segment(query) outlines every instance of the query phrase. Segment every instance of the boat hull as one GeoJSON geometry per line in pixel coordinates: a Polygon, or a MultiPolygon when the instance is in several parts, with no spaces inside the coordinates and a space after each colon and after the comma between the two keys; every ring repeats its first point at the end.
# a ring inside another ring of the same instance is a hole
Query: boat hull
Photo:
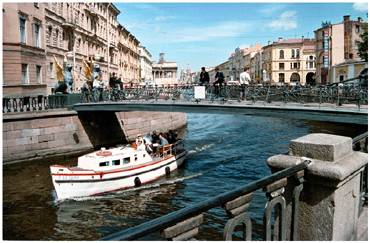
{"type": "Polygon", "coordinates": [[[128,170],[114,171],[100,173],[93,171],[75,171],[71,173],[58,173],[61,167],[55,166],[56,167],[51,166],[52,179],[58,200],[70,198],[84,197],[98,195],[103,193],[121,190],[141,185],[155,180],[177,169],[183,162],[186,156],[186,152],[182,153],[165,159],[157,163],[128,170]]]}

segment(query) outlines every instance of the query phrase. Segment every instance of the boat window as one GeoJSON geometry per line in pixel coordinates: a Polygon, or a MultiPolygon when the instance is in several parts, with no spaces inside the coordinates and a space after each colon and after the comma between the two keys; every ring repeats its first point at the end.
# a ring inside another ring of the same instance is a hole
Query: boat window
{"type": "Polygon", "coordinates": [[[127,158],[123,158],[123,164],[128,164],[130,162],[130,158],[129,157],[127,158]]]}
{"type": "Polygon", "coordinates": [[[120,160],[118,159],[119,160],[114,160],[112,161],[112,165],[116,166],[119,165],[120,165],[120,160]]]}
{"type": "Polygon", "coordinates": [[[105,166],[109,166],[109,161],[105,161],[107,162],[100,162],[99,165],[101,167],[105,166]]]}

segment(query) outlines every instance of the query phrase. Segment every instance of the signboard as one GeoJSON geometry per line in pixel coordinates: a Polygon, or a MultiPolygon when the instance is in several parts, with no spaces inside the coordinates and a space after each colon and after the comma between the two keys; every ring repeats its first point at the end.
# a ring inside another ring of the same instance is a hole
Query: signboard
{"type": "Polygon", "coordinates": [[[194,98],[197,99],[205,99],[205,86],[194,86],[194,98]]]}

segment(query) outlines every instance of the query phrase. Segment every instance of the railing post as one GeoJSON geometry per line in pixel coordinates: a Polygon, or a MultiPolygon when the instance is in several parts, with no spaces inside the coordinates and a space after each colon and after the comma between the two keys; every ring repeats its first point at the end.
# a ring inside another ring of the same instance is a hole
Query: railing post
{"type": "Polygon", "coordinates": [[[173,226],[167,228],[162,231],[161,234],[163,236],[168,240],[176,241],[195,240],[194,237],[198,234],[199,230],[199,226],[202,224],[203,220],[203,214],[201,214],[194,217],[188,219],[173,226]]]}
{"type": "Polygon", "coordinates": [[[299,240],[353,240],[355,236],[357,224],[360,201],[360,189],[361,173],[368,161],[367,154],[360,152],[354,152],[352,149],[352,139],[348,137],[318,133],[316,134],[310,134],[291,141],[289,155],[277,155],[269,158],[267,163],[273,170],[277,170],[289,167],[301,161],[303,157],[307,157],[312,161],[305,172],[305,182],[299,206],[298,225],[299,240]]]}
{"type": "Polygon", "coordinates": [[[233,200],[226,203],[223,207],[226,211],[229,218],[225,226],[223,235],[223,239],[227,241],[232,241],[232,236],[235,230],[238,225],[242,224],[243,228],[243,240],[247,241],[251,241],[252,237],[252,223],[247,212],[250,202],[252,199],[252,192],[243,196],[241,196],[233,200]]]}

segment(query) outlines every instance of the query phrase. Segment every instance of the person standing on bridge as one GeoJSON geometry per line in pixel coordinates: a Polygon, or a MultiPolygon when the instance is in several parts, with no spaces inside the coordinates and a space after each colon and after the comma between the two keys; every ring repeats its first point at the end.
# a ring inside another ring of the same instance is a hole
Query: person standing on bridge
{"type": "Polygon", "coordinates": [[[220,94],[220,92],[222,88],[222,84],[224,83],[225,79],[224,74],[220,71],[218,70],[220,69],[216,67],[215,69],[216,73],[215,78],[215,82],[213,84],[215,89],[215,93],[218,97],[220,94]]]}
{"type": "Polygon", "coordinates": [[[207,86],[209,84],[210,78],[208,73],[205,68],[206,67],[202,67],[201,70],[200,77],[199,81],[201,86],[207,86]]]}
{"type": "Polygon", "coordinates": [[[239,85],[240,83],[240,100],[246,99],[246,88],[249,83],[251,80],[249,72],[249,68],[247,67],[245,67],[244,70],[245,71],[240,74],[239,85]]]}

